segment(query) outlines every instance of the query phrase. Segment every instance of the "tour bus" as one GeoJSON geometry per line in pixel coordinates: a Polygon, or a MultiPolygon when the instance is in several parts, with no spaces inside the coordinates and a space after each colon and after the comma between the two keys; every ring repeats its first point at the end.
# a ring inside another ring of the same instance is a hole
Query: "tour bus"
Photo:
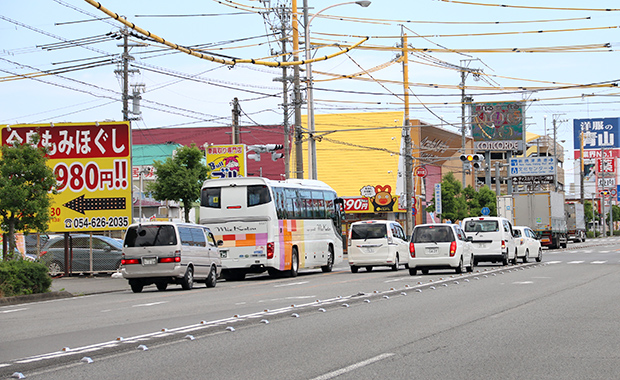
{"type": "Polygon", "coordinates": [[[220,248],[222,268],[222,277],[229,280],[242,280],[247,273],[260,273],[267,270],[271,277],[278,277],[284,274],[294,277],[300,268],[320,268],[325,272],[331,272],[333,265],[343,261],[343,240],[341,231],[342,211],[342,199],[337,198],[336,192],[323,182],[315,180],[291,179],[283,181],[275,181],[260,177],[239,177],[223,179],[211,179],[204,182],[201,192],[200,223],[209,227],[216,239],[224,241],[220,248]]]}

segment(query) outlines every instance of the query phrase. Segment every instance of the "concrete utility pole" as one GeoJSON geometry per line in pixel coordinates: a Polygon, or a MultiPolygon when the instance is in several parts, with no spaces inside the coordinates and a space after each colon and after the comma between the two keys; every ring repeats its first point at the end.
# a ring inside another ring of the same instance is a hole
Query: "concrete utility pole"
{"type": "Polygon", "coordinates": [[[606,170],[604,158],[605,158],[605,151],[603,147],[601,147],[601,160],[602,182],[602,188],[600,193],[601,201],[601,209],[602,213],[601,217],[602,225],[602,235],[606,237],[606,230],[605,209],[605,199],[606,197],[604,193],[605,191],[605,182],[606,170]]]}
{"type": "MultiPolygon", "coordinates": [[[[283,97],[283,123],[285,139],[284,140],[284,149],[285,179],[290,178],[290,141],[288,97],[288,89],[287,66],[283,66],[282,69],[283,97]]],[[[287,41],[287,28],[286,28],[288,17],[288,13],[284,7],[281,7],[281,11],[279,14],[281,25],[280,33],[281,33],[282,52],[283,62],[287,61],[286,49],[287,41]]]]}
{"type": "MultiPolygon", "coordinates": [[[[303,135],[302,130],[301,105],[302,104],[300,86],[300,70],[299,65],[294,65],[294,106],[295,140],[296,178],[303,179],[304,175],[303,162],[303,152],[302,139],[303,135]]],[[[297,5],[297,0],[292,0],[292,20],[293,42],[293,61],[299,61],[299,32],[297,16],[298,16],[297,5]]]]}
{"type": "Polygon", "coordinates": [[[580,133],[580,194],[581,204],[585,206],[585,202],[584,177],[585,173],[584,172],[584,147],[583,149],[584,141],[584,135],[583,128],[580,133]]]}
{"type": "Polygon", "coordinates": [[[235,97],[232,102],[233,107],[232,112],[232,144],[240,144],[239,120],[240,112],[241,114],[240,109],[238,99],[239,98],[235,97]]]}
{"type": "Polygon", "coordinates": [[[412,200],[414,192],[413,185],[413,165],[411,131],[409,115],[409,92],[408,69],[408,43],[407,34],[403,33],[402,38],[403,66],[404,107],[404,112],[403,129],[402,133],[405,147],[405,173],[404,173],[406,204],[406,224],[405,228],[407,236],[411,235],[414,226],[413,217],[413,204],[412,200]]]}

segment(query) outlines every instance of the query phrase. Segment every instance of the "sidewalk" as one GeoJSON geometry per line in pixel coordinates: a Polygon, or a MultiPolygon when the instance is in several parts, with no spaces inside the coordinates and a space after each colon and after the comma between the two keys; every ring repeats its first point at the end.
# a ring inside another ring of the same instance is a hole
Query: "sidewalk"
{"type": "Polygon", "coordinates": [[[50,300],[52,299],[67,298],[86,295],[104,293],[126,291],[131,291],[127,281],[121,277],[119,272],[111,275],[83,276],[60,277],[52,279],[52,284],[48,293],[44,293],[20,296],[0,298],[0,306],[12,305],[50,300]]]}
{"type": "Polygon", "coordinates": [[[75,296],[131,290],[127,280],[122,278],[119,272],[111,275],[81,276],[75,276],[54,278],[50,290],[53,292],[65,291],[70,293],[75,296]]]}

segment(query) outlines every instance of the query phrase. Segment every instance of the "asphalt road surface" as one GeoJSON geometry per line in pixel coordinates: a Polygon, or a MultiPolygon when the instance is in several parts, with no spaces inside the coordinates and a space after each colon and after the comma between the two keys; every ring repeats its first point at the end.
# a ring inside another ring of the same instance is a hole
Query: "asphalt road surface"
{"type": "Polygon", "coordinates": [[[112,378],[155,379],[179,378],[198,379],[453,379],[470,378],[493,379],[615,379],[620,367],[620,289],[620,254],[616,238],[570,245],[567,250],[543,251],[543,262],[511,266],[479,265],[473,274],[457,275],[449,271],[433,271],[427,276],[410,276],[406,270],[394,272],[387,268],[351,274],[345,262],[328,275],[317,271],[303,272],[299,277],[273,280],[263,275],[241,282],[219,282],[216,288],[181,291],[173,287],[163,293],[152,289],[139,294],[121,292],[0,308],[0,378],[10,378],[16,371],[31,379],[108,379],[112,378]]]}

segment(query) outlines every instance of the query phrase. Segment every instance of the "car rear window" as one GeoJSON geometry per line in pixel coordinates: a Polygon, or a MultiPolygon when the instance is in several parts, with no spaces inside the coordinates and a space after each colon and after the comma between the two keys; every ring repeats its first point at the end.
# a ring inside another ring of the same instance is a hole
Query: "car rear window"
{"type": "Polygon", "coordinates": [[[495,220],[472,220],[465,223],[465,232],[495,232],[499,231],[499,223],[495,220]]]}
{"type": "Polygon", "coordinates": [[[412,243],[444,242],[450,242],[454,241],[454,235],[451,228],[447,226],[423,226],[421,227],[416,227],[414,230],[412,239],[412,243]]]}
{"type": "Polygon", "coordinates": [[[387,238],[387,228],[385,224],[358,224],[352,226],[351,239],[355,240],[362,239],[368,239],[387,238]]]}
{"type": "Polygon", "coordinates": [[[174,226],[170,225],[151,225],[147,226],[141,225],[143,226],[136,226],[128,228],[125,238],[124,245],[126,247],[165,246],[174,245],[178,244],[174,226]]]}

